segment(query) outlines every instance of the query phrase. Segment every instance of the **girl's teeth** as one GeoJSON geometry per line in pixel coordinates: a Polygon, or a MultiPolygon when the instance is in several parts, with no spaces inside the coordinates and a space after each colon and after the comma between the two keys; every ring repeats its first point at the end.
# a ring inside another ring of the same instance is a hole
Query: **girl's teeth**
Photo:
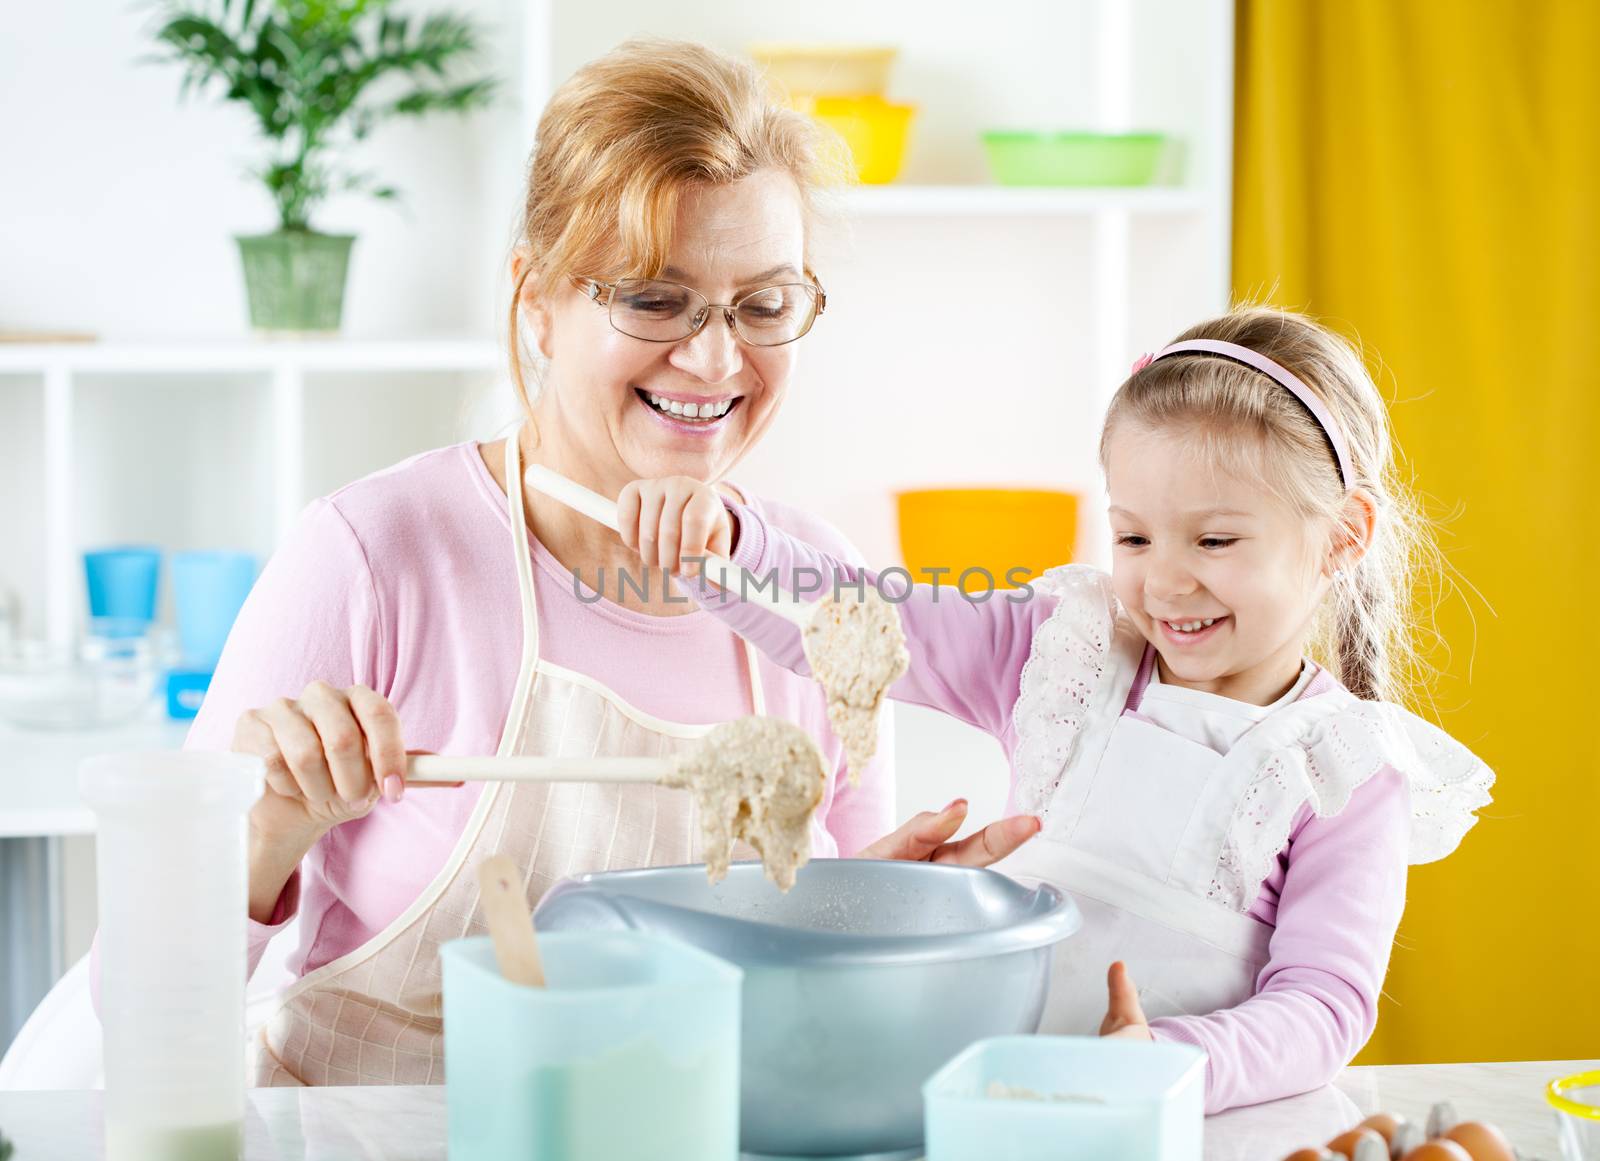
{"type": "Polygon", "coordinates": [[[1216,618],[1182,623],[1168,622],[1169,626],[1177,632],[1196,632],[1203,628],[1214,625],[1216,618]]]}
{"type": "Polygon", "coordinates": [[[647,393],[648,400],[658,410],[684,419],[703,420],[720,418],[730,410],[733,400],[726,400],[716,403],[684,403],[647,393]]]}

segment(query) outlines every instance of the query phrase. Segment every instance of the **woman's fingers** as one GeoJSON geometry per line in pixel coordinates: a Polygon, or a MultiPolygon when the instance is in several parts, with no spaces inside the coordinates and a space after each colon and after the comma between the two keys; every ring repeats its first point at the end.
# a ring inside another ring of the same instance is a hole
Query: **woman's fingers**
{"type": "Polygon", "coordinates": [[[682,555],[686,558],[697,557],[702,559],[695,571],[703,571],[703,558],[712,553],[725,556],[729,550],[728,512],[721,501],[709,487],[700,487],[693,491],[684,510],[683,521],[682,555]]]}
{"type": "Polygon", "coordinates": [[[367,757],[375,787],[392,803],[400,801],[404,789],[406,766],[406,755],[399,718],[389,701],[367,687],[358,685],[347,690],[348,704],[365,739],[367,757]]]}
{"type": "Polygon", "coordinates": [[[276,744],[293,778],[301,797],[316,806],[323,806],[340,798],[326,760],[321,738],[299,703],[280,698],[261,711],[273,732],[276,744]]]}
{"type": "Polygon", "coordinates": [[[278,745],[274,732],[262,710],[248,710],[237,721],[232,747],[233,751],[259,757],[263,761],[266,783],[274,793],[287,798],[302,798],[298,784],[278,745]]]}
{"type": "Polygon", "coordinates": [[[321,739],[324,760],[331,775],[339,799],[350,810],[360,810],[374,799],[377,789],[367,753],[367,740],[351,708],[347,694],[324,682],[315,682],[301,694],[300,705],[321,739]]]}
{"type": "Polygon", "coordinates": [[[990,824],[974,834],[958,842],[949,844],[934,856],[934,861],[978,867],[986,867],[1007,857],[1037,834],[1040,828],[1040,821],[1034,816],[1023,815],[1012,817],[990,824]]]}

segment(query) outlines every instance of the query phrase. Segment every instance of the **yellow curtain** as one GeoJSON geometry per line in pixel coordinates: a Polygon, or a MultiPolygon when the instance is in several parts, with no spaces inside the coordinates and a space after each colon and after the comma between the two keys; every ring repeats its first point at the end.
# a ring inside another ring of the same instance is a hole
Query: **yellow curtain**
{"type": "Polygon", "coordinates": [[[1496,800],[1453,857],[1413,871],[1377,1030],[1362,1063],[1600,1057],[1600,760],[1595,652],[1600,636],[1600,352],[1592,344],[1600,313],[1600,67],[1600,4],[1582,0],[1238,0],[1234,277],[1235,294],[1306,310],[1363,341],[1387,392],[1406,464],[1436,518],[1447,558],[1483,597],[1449,596],[1438,609],[1436,720],[1497,770],[1496,800]]]}

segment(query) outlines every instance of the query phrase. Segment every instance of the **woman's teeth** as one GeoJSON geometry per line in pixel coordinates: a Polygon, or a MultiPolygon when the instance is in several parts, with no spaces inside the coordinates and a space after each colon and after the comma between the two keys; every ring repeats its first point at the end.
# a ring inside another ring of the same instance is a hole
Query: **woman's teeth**
{"type": "Polygon", "coordinates": [[[654,408],[663,413],[679,419],[704,421],[720,419],[730,410],[735,400],[727,399],[715,403],[709,402],[698,404],[671,400],[646,392],[645,397],[654,408]]]}
{"type": "Polygon", "coordinates": [[[1170,621],[1166,622],[1169,628],[1177,632],[1196,632],[1203,628],[1209,627],[1214,624],[1217,618],[1179,623],[1170,621]]]}

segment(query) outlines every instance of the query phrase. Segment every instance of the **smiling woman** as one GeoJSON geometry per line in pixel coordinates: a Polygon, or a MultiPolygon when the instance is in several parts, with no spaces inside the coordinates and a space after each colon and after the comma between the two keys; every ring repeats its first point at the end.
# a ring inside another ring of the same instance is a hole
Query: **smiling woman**
{"type": "Polygon", "coordinates": [[[609,531],[525,488],[523,466],[536,461],[609,496],[640,475],[682,474],[726,489],[787,531],[851,560],[855,551],[821,521],[722,483],[776,420],[794,374],[800,343],[826,304],[807,250],[817,151],[811,122],[772,103],[754,68],[692,44],[632,43],[582,69],[554,95],[539,128],[513,266],[512,367],[527,421],[515,436],[489,445],[471,442],[424,453],[316,501],[264,571],[232,632],[188,745],[257,753],[267,762],[269,788],[251,812],[249,925],[252,968],[269,941],[297,916],[301,943],[288,962],[299,977],[259,1037],[256,1078],[268,1084],[424,1083],[442,1081],[439,944],[481,930],[475,869],[488,855],[509,855],[522,869],[530,905],[563,876],[606,869],[700,862],[706,855],[693,797],[661,785],[482,784],[406,789],[405,754],[666,757],[689,749],[718,724],[755,713],[791,722],[818,741],[827,773],[809,827],[796,838],[805,854],[992,862],[1035,831],[1031,819],[951,843],[964,809],[920,816],[891,834],[892,742],[886,731],[858,786],[849,784],[822,697],[810,680],[766,661],[654,572],[654,584],[619,586],[615,602],[583,583],[638,559],[609,531]]]}

